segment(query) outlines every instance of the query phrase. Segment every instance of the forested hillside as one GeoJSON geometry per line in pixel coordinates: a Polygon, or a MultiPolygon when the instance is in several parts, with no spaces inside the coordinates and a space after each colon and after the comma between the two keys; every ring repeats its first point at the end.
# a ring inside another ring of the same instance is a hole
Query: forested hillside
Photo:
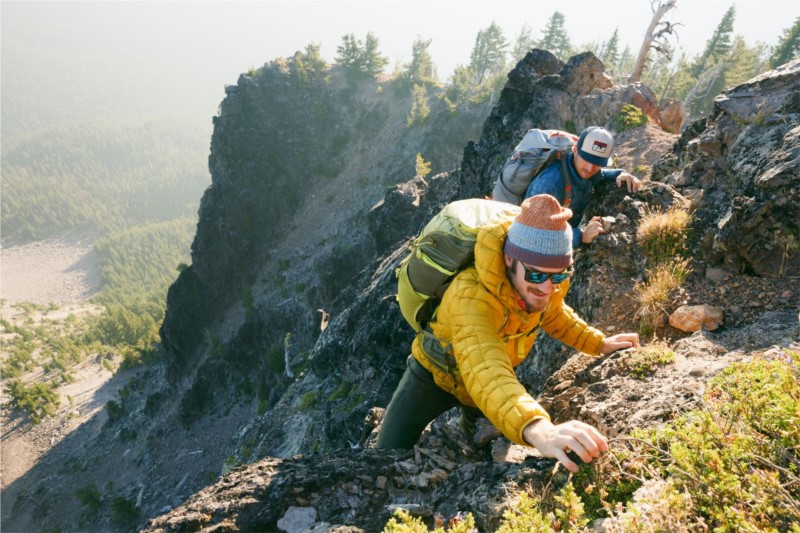
{"type": "Polygon", "coordinates": [[[199,198],[209,181],[204,152],[207,148],[207,126],[200,119],[132,121],[119,119],[57,125],[3,143],[3,177],[2,218],[3,236],[32,240],[78,230],[97,235],[150,223],[195,216],[199,198]]]}

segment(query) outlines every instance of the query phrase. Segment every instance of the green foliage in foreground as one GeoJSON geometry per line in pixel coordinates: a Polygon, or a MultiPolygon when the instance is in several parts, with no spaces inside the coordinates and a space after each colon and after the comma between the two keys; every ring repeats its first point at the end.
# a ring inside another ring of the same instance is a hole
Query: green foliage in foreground
{"type": "Polygon", "coordinates": [[[592,511],[604,510],[622,525],[638,520],[640,526],[650,523],[652,527],[643,527],[642,531],[671,530],[696,530],[701,527],[723,532],[754,531],[797,531],[800,515],[797,503],[800,499],[800,354],[784,351],[782,358],[771,360],[762,359],[733,365],[710,381],[704,398],[705,408],[684,414],[661,430],[638,431],[628,438],[619,439],[621,446],[614,446],[609,460],[603,461],[576,480],[581,494],[593,499],[592,511]],[[635,488],[652,485],[661,487],[648,499],[661,502],[662,517],[651,509],[645,517],[629,497],[635,488]]]}
{"type": "MultiPolygon", "coordinates": [[[[800,354],[784,350],[779,357],[732,365],[710,381],[704,399],[704,408],[681,415],[661,430],[636,431],[630,436],[612,440],[612,451],[599,461],[586,465],[553,497],[535,498],[523,490],[507,508],[497,532],[511,533],[587,531],[586,525],[595,518],[606,517],[606,531],[711,531],[722,532],[759,531],[800,533],[800,402],[800,354]]],[[[429,531],[423,522],[400,509],[387,524],[383,533],[425,533],[429,531]]],[[[434,524],[434,533],[477,532],[472,515],[468,514],[444,529],[441,519],[434,524]]]]}

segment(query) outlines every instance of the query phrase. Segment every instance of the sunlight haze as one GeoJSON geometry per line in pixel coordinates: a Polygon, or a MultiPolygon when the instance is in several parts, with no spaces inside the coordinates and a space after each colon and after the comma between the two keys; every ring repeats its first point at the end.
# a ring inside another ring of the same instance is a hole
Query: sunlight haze
{"type": "MultiPolygon", "coordinates": [[[[537,2],[478,2],[460,1],[406,2],[376,1],[330,2],[2,2],[2,73],[4,114],[16,105],[8,98],[7,85],[37,84],[43,106],[56,92],[70,89],[47,83],[67,69],[86,69],[86,82],[99,83],[105,91],[125,93],[137,87],[151,94],[158,92],[159,100],[175,113],[213,115],[224,94],[225,84],[235,84],[239,74],[279,57],[287,57],[311,43],[318,43],[326,60],[333,64],[342,35],[352,33],[361,40],[371,31],[380,39],[380,51],[389,58],[388,73],[410,60],[412,43],[417,36],[432,40],[429,50],[437,68],[439,80],[445,82],[458,64],[467,64],[477,32],[496,21],[511,44],[526,22],[537,39],[548,19],[556,9],[565,15],[566,27],[573,45],[607,41],[618,26],[621,51],[627,44],[635,56],[652,14],[649,0],[612,1],[600,4],[585,1],[537,2]],[[52,65],[29,66],[17,61],[18,55],[47,50],[52,65]]],[[[783,31],[800,13],[800,3],[787,1],[737,1],[734,31],[752,44],[758,41],[774,46],[783,31]]],[[[732,1],[680,0],[665,20],[680,24],[673,45],[693,55],[700,53],[732,1]]],[[[133,103],[121,101],[105,111],[110,114],[124,112],[133,103]]],[[[3,135],[15,133],[6,129],[10,125],[4,116],[3,135]]],[[[54,120],[62,110],[53,109],[54,120]]],[[[81,97],[76,87],[74,97],[81,97]]]]}

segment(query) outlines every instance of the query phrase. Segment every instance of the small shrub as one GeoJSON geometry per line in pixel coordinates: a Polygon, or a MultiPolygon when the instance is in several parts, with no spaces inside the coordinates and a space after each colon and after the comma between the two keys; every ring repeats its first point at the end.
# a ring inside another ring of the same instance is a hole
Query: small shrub
{"type": "Polygon", "coordinates": [[[95,484],[91,483],[84,486],[76,490],[75,493],[76,498],[80,501],[83,506],[95,511],[101,507],[102,499],[100,493],[95,484]]]}
{"type": "Polygon", "coordinates": [[[417,175],[423,178],[430,174],[431,170],[431,163],[424,160],[420,153],[417,153],[415,166],[416,174],[417,175]]]}
{"type": "Polygon", "coordinates": [[[353,388],[353,384],[342,380],[336,388],[328,397],[329,401],[333,401],[346,398],[348,397],[353,388]]]}
{"type": "Polygon", "coordinates": [[[510,533],[547,532],[552,531],[550,519],[541,512],[539,508],[539,500],[524,492],[519,493],[519,500],[503,512],[503,521],[495,533],[510,533]]]}
{"type": "Polygon", "coordinates": [[[309,391],[301,397],[299,405],[301,412],[306,412],[315,406],[317,402],[319,395],[319,391],[309,391]]]}
{"type": "MultiPolygon", "coordinates": [[[[686,523],[705,524],[707,530],[731,532],[738,531],[796,531],[800,518],[800,485],[797,474],[800,463],[800,354],[785,352],[786,358],[774,360],[761,359],[732,365],[710,380],[704,399],[704,408],[684,414],[662,429],[634,432],[627,444],[638,465],[630,478],[668,480],[675,490],[660,499],[677,499],[675,493],[689,496],[669,505],[682,507],[681,513],[686,523]]],[[[682,530],[697,530],[688,526],[682,530]]]]}
{"type": "Polygon", "coordinates": [[[620,132],[642,126],[648,123],[648,117],[641,109],[631,104],[626,104],[621,107],[619,112],[615,117],[615,122],[616,130],[620,132]]]}
{"type": "MultiPolygon", "coordinates": [[[[424,523],[421,518],[412,517],[406,510],[399,508],[383,529],[383,533],[428,533],[429,530],[424,523]]],[[[443,516],[435,515],[435,528],[434,533],[472,533],[477,532],[474,519],[471,513],[465,514],[459,513],[445,524],[443,516]]]]}
{"type": "Polygon", "coordinates": [[[118,419],[123,416],[124,412],[121,406],[117,401],[113,400],[109,400],[106,404],[106,410],[110,420],[113,421],[118,419]]]}
{"type": "Polygon", "coordinates": [[[10,397],[10,401],[11,405],[28,413],[33,423],[37,424],[42,421],[45,417],[54,415],[60,405],[60,398],[53,384],[48,382],[37,382],[27,387],[20,379],[15,379],[7,383],[6,390],[10,397]]]}
{"type": "Polygon", "coordinates": [[[139,515],[140,510],[133,502],[124,497],[120,496],[113,499],[111,503],[111,518],[113,522],[120,526],[129,526],[139,515]]]}

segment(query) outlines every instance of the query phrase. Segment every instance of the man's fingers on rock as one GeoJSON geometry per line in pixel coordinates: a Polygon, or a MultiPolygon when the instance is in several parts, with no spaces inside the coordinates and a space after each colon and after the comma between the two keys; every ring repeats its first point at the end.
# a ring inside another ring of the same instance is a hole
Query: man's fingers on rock
{"type": "MultiPolygon", "coordinates": [[[[557,460],[568,470],[573,473],[577,473],[579,471],[579,467],[577,463],[571,459],[565,451],[561,450],[557,450],[554,455],[557,460]]],[[[573,457],[576,459],[578,457],[573,457]]]]}
{"type": "Polygon", "coordinates": [[[578,434],[578,439],[583,446],[592,457],[595,458],[600,456],[601,451],[605,451],[601,448],[605,444],[605,440],[599,432],[593,427],[589,426],[583,431],[578,434]]]}

